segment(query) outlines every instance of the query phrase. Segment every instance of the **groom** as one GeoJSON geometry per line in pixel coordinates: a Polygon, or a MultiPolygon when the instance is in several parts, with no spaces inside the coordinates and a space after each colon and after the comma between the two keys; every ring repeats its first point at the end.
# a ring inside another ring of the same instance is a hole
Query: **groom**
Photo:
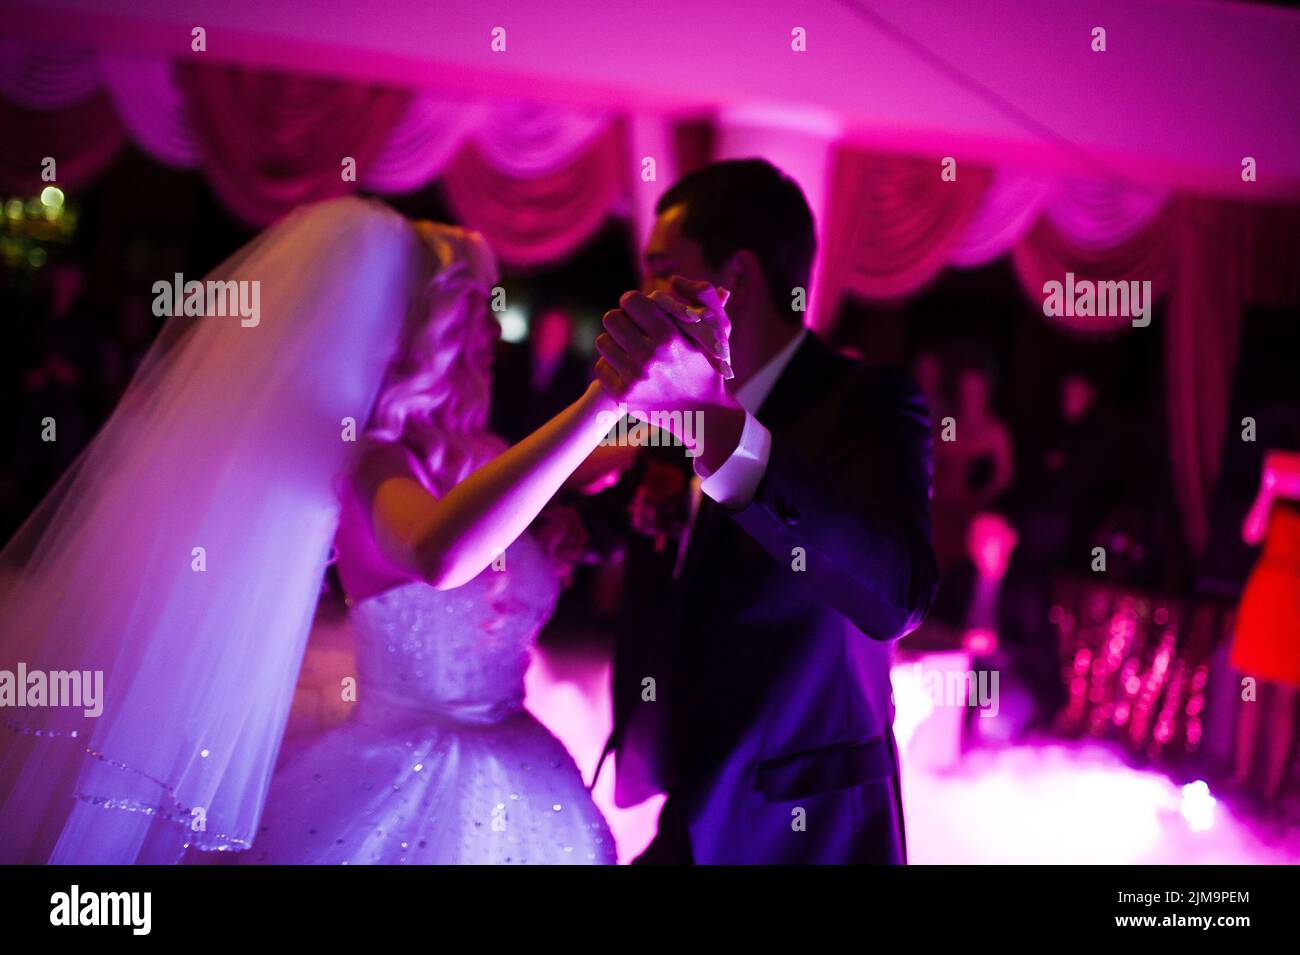
{"type": "Polygon", "coordinates": [[[903,863],[905,851],[889,672],[892,643],[920,624],[937,587],[929,517],[931,449],[926,408],[909,376],[892,366],[865,366],[834,353],[803,327],[801,303],[816,248],[812,217],[800,187],[765,160],[719,162],[688,175],[663,194],[645,256],[647,286],[605,316],[597,374],[632,407],[701,413],[703,442],[694,460],[688,528],[657,579],[629,577],[628,589],[649,599],[619,636],[614,674],[614,729],[606,749],[616,753],[616,801],[625,807],[667,790],[657,836],[639,863],[903,863]],[[735,377],[723,388],[709,366],[682,353],[680,335],[665,343],[664,321],[674,317],[730,324],[730,358],[735,377]],[[724,315],[710,289],[729,290],[724,315]]]}

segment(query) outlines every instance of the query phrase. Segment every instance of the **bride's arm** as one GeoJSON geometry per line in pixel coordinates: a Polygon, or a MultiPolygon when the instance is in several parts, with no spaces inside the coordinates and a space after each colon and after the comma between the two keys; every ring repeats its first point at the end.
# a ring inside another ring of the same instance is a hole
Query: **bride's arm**
{"type": "Polygon", "coordinates": [[[369,508],[375,540],[383,556],[416,579],[423,580],[440,589],[456,588],[478,575],[527,528],[569,476],[599,444],[617,418],[617,404],[597,381],[592,381],[584,395],[529,436],[477,469],[441,498],[435,497],[411,474],[361,475],[360,486],[374,488],[369,508]]]}

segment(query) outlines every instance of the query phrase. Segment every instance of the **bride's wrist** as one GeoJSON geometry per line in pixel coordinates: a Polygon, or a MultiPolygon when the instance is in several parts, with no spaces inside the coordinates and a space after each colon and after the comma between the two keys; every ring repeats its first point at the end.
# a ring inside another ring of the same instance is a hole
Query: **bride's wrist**
{"type": "Polygon", "coordinates": [[[619,399],[611,394],[599,378],[595,378],[590,383],[581,400],[587,403],[594,411],[616,412],[619,407],[619,399]]]}

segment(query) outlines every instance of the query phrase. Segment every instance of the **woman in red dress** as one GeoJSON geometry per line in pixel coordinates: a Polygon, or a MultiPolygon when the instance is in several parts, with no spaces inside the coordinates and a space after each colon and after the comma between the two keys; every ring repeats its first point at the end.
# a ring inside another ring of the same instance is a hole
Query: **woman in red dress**
{"type": "Polygon", "coordinates": [[[1286,779],[1296,720],[1296,700],[1300,685],[1300,454],[1269,450],[1265,456],[1259,492],[1243,524],[1242,535],[1248,545],[1264,544],[1264,549],[1246,585],[1240,604],[1230,663],[1245,678],[1254,679],[1253,688],[1243,680],[1243,702],[1238,715],[1234,783],[1243,788],[1250,786],[1252,765],[1262,728],[1266,725],[1262,796],[1269,804],[1275,801],[1286,779]]]}

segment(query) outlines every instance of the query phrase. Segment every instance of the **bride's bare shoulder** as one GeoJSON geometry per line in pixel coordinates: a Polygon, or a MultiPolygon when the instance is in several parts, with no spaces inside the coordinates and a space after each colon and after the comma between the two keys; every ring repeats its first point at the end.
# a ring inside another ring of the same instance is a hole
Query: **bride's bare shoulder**
{"type": "Polygon", "coordinates": [[[400,558],[397,551],[386,551],[383,542],[392,540],[392,531],[416,522],[437,502],[425,479],[423,466],[415,453],[403,444],[368,440],[361,447],[342,502],[343,506],[335,542],[338,553],[338,573],[345,592],[354,603],[403,583],[420,579],[410,563],[400,558]]]}
{"type": "Polygon", "coordinates": [[[353,470],[351,485],[354,492],[366,499],[372,499],[380,487],[391,480],[405,478],[418,484],[426,490],[432,492],[422,462],[408,446],[400,442],[382,441],[368,439],[359,450],[356,466],[353,470]]]}

